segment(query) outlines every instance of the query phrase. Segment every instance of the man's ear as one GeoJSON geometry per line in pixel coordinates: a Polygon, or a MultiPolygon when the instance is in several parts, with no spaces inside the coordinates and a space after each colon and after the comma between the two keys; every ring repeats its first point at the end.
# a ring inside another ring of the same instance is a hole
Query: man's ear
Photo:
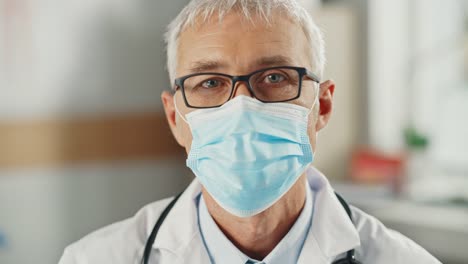
{"type": "Polygon", "coordinates": [[[172,94],[168,91],[163,91],[161,95],[161,97],[166,117],[167,120],[172,133],[179,145],[184,146],[181,133],[181,129],[177,126],[177,113],[175,109],[174,103],[174,99],[175,93],[174,95],[172,94]]]}
{"type": "Polygon", "coordinates": [[[335,88],[335,84],[332,80],[328,80],[320,84],[319,93],[319,99],[320,107],[316,124],[316,131],[318,131],[325,127],[328,123],[332,113],[333,107],[333,97],[335,88]]]}

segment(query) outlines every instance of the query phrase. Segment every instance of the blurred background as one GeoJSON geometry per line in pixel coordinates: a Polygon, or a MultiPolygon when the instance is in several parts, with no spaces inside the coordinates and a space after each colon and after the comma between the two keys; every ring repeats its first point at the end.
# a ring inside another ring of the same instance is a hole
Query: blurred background
{"type": "MultiPolygon", "coordinates": [[[[188,1],[60,0],[0,0],[0,264],[30,263],[43,264],[57,263],[65,246],[97,228],[131,216],[143,205],[181,191],[191,180],[191,173],[185,166],[184,151],[173,141],[165,120],[160,99],[161,91],[170,87],[166,71],[163,35],[166,26],[188,1]]],[[[336,81],[335,108],[331,123],[319,134],[316,167],[323,171],[347,200],[374,215],[386,224],[417,241],[446,264],[468,263],[468,96],[468,0],[302,0],[325,33],[328,61],[325,77],[336,81]]]]}

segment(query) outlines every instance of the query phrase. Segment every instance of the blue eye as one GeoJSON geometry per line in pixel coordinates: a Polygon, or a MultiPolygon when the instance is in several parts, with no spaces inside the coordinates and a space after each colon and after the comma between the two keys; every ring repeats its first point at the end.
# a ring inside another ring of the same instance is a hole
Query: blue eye
{"type": "Polygon", "coordinates": [[[285,80],[285,77],[283,75],[279,74],[268,74],[270,75],[266,76],[266,80],[264,80],[270,83],[279,83],[285,80]]]}
{"type": "Polygon", "coordinates": [[[207,80],[202,83],[202,87],[205,88],[215,88],[219,86],[220,84],[221,83],[217,80],[213,79],[208,79],[210,80],[207,80]]]}

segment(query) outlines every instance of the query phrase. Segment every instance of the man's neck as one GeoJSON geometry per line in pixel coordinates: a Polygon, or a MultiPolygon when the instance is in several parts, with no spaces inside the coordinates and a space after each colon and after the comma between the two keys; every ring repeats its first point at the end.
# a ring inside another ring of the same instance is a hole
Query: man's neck
{"type": "Polygon", "coordinates": [[[267,256],[288,232],[299,216],[305,203],[306,195],[305,183],[306,185],[305,175],[302,175],[286,194],[277,202],[272,206],[259,214],[246,218],[240,218],[229,213],[219,206],[207,192],[203,189],[203,196],[209,212],[219,227],[229,240],[240,250],[249,257],[259,260],[261,260],[267,256]]]}

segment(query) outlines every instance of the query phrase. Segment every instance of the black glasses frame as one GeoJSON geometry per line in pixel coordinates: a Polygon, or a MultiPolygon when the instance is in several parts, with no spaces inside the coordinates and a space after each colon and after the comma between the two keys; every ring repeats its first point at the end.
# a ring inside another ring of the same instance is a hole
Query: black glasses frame
{"type": "Polygon", "coordinates": [[[296,99],[300,97],[302,88],[302,82],[304,77],[308,77],[313,81],[319,84],[320,80],[317,75],[311,72],[307,69],[303,67],[285,66],[276,66],[257,70],[246,75],[242,75],[236,76],[215,72],[208,72],[196,73],[183,76],[175,79],[175,83],[174,94],[179,87],[182,92],[184,101],[187,107],[200,109],[209,108],[215,108],[221,106],[227,102],[232,99],[233,94],[236,82],[245,82],[250,93],[257,99],[262,102],[267,103],[274,103],[291,101],[296,99]],[[254,75],[260,72],[268,71],[275,69],[288,69],[297,70],[299,77],[299,83],[298,92],[296,96],[292,98],[284,100],[274,101],[267,101],[257,98],[250,83],[250,78],[254,75]],[[186,97],[184,86],[185,80],[191,77],[201,75],[210,75],[210,74],[227,77],[231,79],[232,83],[231,92],[227,100],[223,103],[219,105],[206,107],[194,106],[190,105],[186,97]]]}

